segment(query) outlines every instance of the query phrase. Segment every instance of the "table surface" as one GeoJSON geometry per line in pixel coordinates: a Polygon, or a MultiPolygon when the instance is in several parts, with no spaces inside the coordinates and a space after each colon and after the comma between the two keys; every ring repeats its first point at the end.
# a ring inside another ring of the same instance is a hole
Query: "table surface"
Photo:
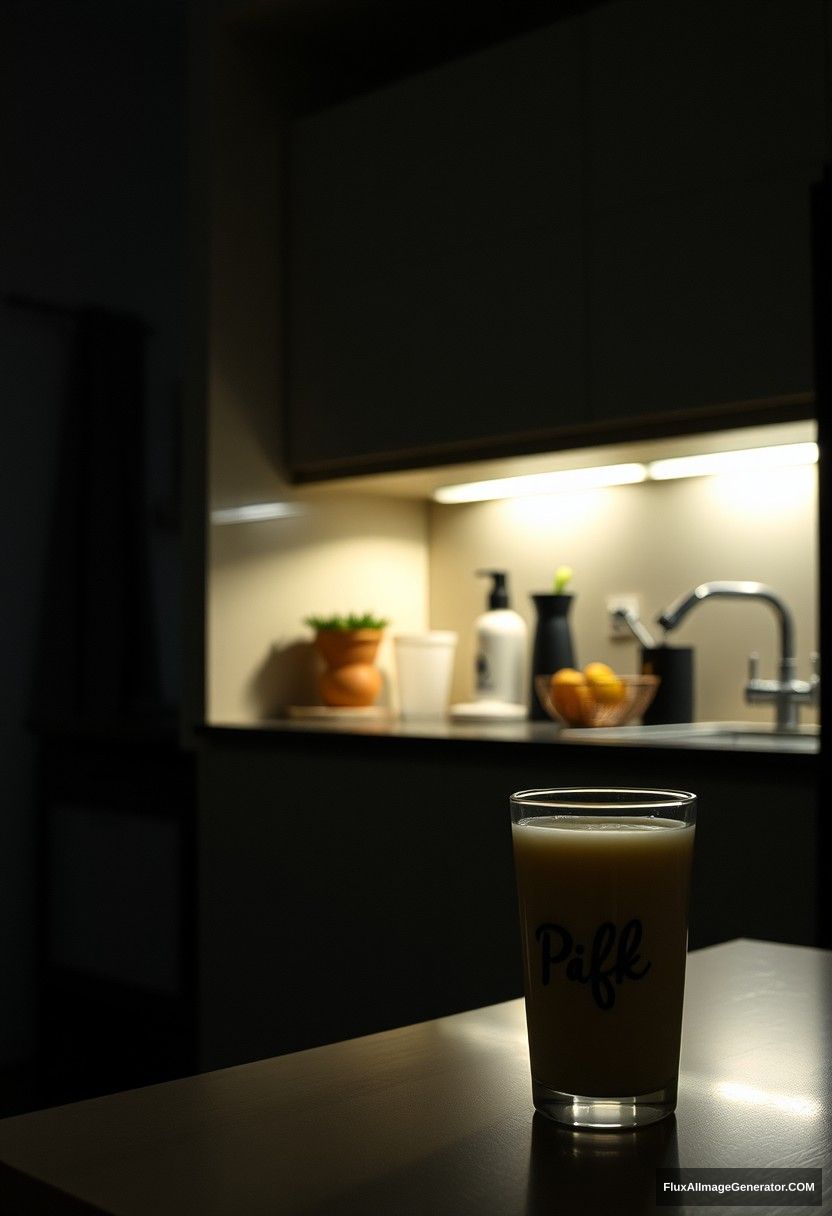
{"type": "MultiPolygon", "coordinates": [[[[518,1000],[342,1043],[0,1121],[0,1212],[29,1216],[101,1213],[123,1216],[493,1216],[596,1212],[609,1216],[652,1212],[656,1166],[830,1167],[829,1099],[832,1032],[832,952],[740,940],[689,955],[679,1104],[675,1117],[635,1133],[569,1132],[532,1113],[522,1000],[518,1000]]],[[[824,1207],[754,1208],[767,1214],[832,1211],[825,1178],[824,1207]]]]}

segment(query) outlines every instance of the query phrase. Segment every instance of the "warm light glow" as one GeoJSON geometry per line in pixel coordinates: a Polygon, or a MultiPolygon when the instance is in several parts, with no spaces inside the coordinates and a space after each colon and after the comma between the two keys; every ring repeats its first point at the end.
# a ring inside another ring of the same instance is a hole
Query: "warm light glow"
{"type": "Polygon", "coordinates": [[[218,525],[223,525],[239,523],[249,523],[288,517],[302,514],[305,509],[301,504],[288,502],[265,502],[232,508],[218,509],[211,512],[211,523],[218,525]]]}
{"type": "Polygon", "coordinates": [[[816,443],[807,442],[688,456],[654,461],[646,467],[650,480],[661,480],[761,470],[781,467],[814,464],[818,459],[818,447],[816,443]]]}
{"type": "Polygon", "coordinates": [[[708,483],[709,496],[719,509],[753,516],[758,521],[765,518],[778,525],[785,524],[804,511],[813,510],[816,491],[816,471],[811,465],[799,467],[785,467],[768,471],[766,476],[750,471],[713,477],[708,483]]]}
{"type": "Polygon", "coordinates": [[[608,501],[602,489],[548,495],[530,496],[508,500],[500,504],[499,510],[505,513],[505,517],[510,523],[528,530],[537,530],[543,533],[552,529],[590,529],[597,524],[608,501]]]}
{"type": "Polygon", "coordinates": [[[741,1083],[731,1082],[722,1082],[717,1087],[717,1092],[725,1099],[757,1107],[775,1108],[786,1113],[807,1117],[815,1117],[822,1111],[820,1102],[804,1096],[787,1094],[759,1089],[741,1083]]]}
{"type": "Polygon", "coordinates": [[[447,504],[471,502],[520,497],[643,482],[646,477],[645,465],[636,463],[574,469],[554,472],[503,478],[438,487],[433,494],[434,501],[447,504]]]}

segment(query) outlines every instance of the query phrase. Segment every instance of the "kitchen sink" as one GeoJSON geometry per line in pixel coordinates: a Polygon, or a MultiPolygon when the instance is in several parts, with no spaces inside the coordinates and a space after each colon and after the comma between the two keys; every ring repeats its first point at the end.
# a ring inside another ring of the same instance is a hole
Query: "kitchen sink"
{"type": "Polygon", "coordinates": [[[813,724],[806,724],[789,731],[781,731],[765,723],[737,722],[696,722],[644,726],[638,725],[602,728],[566,728],[560,733],[563,741],[616,743],[635,746],[691,747],[809,753],[815,753],[819,750],[820,726],[813,724]]]}

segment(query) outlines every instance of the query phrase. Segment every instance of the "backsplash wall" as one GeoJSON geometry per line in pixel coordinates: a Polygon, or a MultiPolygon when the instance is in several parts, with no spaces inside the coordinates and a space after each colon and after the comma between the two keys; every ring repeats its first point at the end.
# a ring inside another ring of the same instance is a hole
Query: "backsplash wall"
{"type": "MultiPolygon", "coordinates": [[[[453,694],[455,700],[469,700],[472,692],[474,618],[484,610],[487,581],[473,576],[477,568],[508,569],[513,607],[525,617],[532,635],[534,614],[529,594],[550,590],[555,567],[564,564],[574,568],[572,624],[578,664],[600,659],[624,674],[638,671],[638,646],[634,640],[610,640],[605,600],[610,593],[637,593],[642,617],[658,641],[661,633],[654,619],[671,601],[701,582],[738,578],[768,583],[784,597],[795,617],[800,677],[809,676],[809,653],[817,648],[817,476],[815,466],[756,473],[753,478],[707,477],[600,489],[580,493],[449,506],[429,505],[430,617],[432,627],[460,631],[453,694]]],[[[777,629],[773,611],[762,603],[715,599],[695,608],[668,640],[696,648],[696,716],[701,720],[771,720],[772,707],[745,705],[742,693],[750,650],[759,651],[761,676],[776,675],[777,629]]],[[[815,714],[803,711],[803,721],[815,720],[815,714]]]]}
{"type": "MultiPolygon", "coordinates": [[[[285,519],[211,528],[208,649],[208,716],[211,721],[253,722],[281,714],[287,704],[315,702],[315,664],[303,619],[308,613],[371,609],[391,618],[391,633],[430,626],[459,632],[452,699],[467,700],[472,696],[473,620],[484,609],[488,582],[473,575],[478,567],[508,569],[512,603],[533,630],[532,592],[549,590],[556,566],[573,566],[573,633],[580,665],[599,658],[623,673],[638,671],[638,648],[633,640],[610,641],[605,602],[610,593],[638,594],[642,617],[658,640],[657,613],[701,581],[742,578],[768,583],[783,595],[795,615],[800,676],[808,676],[810,652],[817,647],[817,479],[814,467],[760,473],[751,481],[719,477],[648,483],[563,495],[446,506],[413,499],[291,491],[285,484],[269,488],[294,501],[300,512],[285,519]]],[[[697,607],[670,637],[672,642],[696,648],[696,714],[699,719],[771,720],[771,707],[745,705],[742,694],[750,650],[760,652],[762,676],[776,674],[777,634],[774,613],[762,603],[714,600],[697,607]]],[[[389,636],[379,656],[389,704],[394,673],[389,636]]]]}

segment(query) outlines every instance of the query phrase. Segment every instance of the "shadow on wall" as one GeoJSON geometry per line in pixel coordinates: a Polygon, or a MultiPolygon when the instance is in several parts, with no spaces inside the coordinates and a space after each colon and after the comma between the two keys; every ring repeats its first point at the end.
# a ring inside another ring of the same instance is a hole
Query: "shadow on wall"
{"type": "MultiPolygon", "coordinates": [[[[322,665],[312,642],[294,642],[285,646],[273,645],[249,681],[247,688],[247,700],[256,717],[264,719],[284,716],[287,706],[307,706],[320,705],[322,701],[318,680],[322,665]]],[[[381,666],[382,687],[377,699],[379,705],[393,707],[393,691],[390,673],[381,666]]]]}
{"type": "Polygon", "coordinates": [[[279,716],[283,708],[288,704],[309,705],[319,702],[317,683],[318,661],[311,642],[294,642],[285,646],[273,645],[250,679],[247,689],[247,698],[255,714],[260,718],[279,716]]]}

